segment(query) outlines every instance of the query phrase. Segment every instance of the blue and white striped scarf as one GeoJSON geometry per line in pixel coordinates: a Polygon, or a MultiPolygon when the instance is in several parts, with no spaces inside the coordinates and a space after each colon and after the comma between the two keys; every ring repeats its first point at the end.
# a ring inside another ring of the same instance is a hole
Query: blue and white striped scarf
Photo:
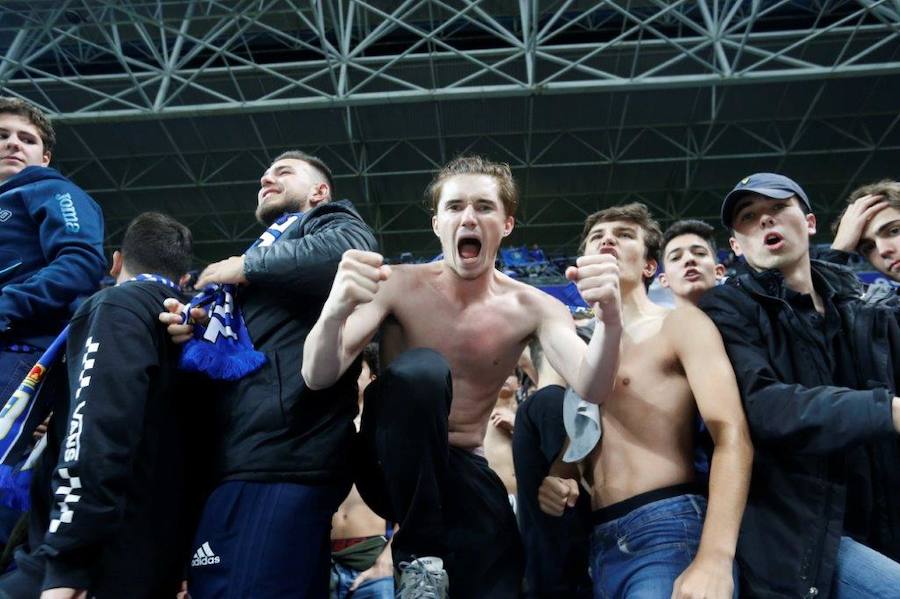
{"type": "MultiPolygon", "coordinates": [[[[184,370],[203,373],[212,379],[233,381],[240,379],[262,367],[266,361],[265,355],[254,349],[238,305],[235,300],[238,286],[231,284],[214,284],[206,287],[191,300],[183,315],[184,323],[188,320],[191,308],[208,306],[209,322],[204,326],[195,323],[192,339],[186,343],[181,356],[180,367],[184,370]]],[[[294,224],[301,218],[302,213],[286,213],[277,219],[248,249],[271,246],[294,224]]]]}

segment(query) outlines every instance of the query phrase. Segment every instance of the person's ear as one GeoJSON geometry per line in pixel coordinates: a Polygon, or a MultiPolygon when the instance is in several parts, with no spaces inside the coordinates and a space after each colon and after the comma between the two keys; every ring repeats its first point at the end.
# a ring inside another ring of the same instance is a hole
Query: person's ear
{"type": "Polygon", "coordinates": [[[112,259],[112,264],[109,273],[114,279],[118,277],[121,272],[123,267],[124,261],[122,253],[118,250],[113,252],[112,259]]]}
{"type": "Polygon", "coordinates": [[[662,287],[665,288],[669,288],[669,283],[667,277],[665,273],[660,273],[658,277],[659,282],[662,287]]]}
{"type": "Polygon", "coordinates": [[[743,254],[742,250],[739,243],[735,237],[729,237],[729,244],[732,250],[736,256],[742,256],[743,254]]]}

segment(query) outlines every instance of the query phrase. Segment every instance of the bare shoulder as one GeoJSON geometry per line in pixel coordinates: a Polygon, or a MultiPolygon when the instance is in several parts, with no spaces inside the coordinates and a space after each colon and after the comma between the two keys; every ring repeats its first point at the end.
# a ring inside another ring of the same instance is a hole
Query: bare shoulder
{"type": "Polygon", "coordinates": [[[694,305],[686,305],[677,307],[669,311],[664,318],[663,331],[667,338],[677,345],[687,342],[693,343],[702,342],[718,334],[716,327],[706,314],[694,305]]]}
{"type": "Polygon", "coordinates": [[[391,265],[391,274],[385,282],[386,291],[401,293],[407,293],[414,290],[439,272],[439,267],[435,268],[434,262],[427,264],[409,264],[391,265]]]}

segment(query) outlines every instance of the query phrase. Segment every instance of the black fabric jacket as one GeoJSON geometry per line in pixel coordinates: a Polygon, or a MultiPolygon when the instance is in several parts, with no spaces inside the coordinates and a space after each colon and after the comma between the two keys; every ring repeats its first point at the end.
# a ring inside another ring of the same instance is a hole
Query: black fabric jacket
{"type": "Polygon", "coordinates": [[[893,364],[889,362],[891,345],[897,345],[897,326],[889,311],[861,303],[854,275],[849,270],[813,260],[813,281],[826,306],[826,317],[840,326],[827,342],[824,335],[813,333],[785,298],[787,289],[778,271],[744,272],[703,296],[700,305],[718,326],[734,367],[755,448],[751,485],[737,550],[741,576],[741,593],[748,597],[830,597],[837,552],[844,525],[848,477],[848,455],[870,441],[896,440],[891,415],[893,364]],[[859,365],[882,371],[878,377],[869,377],[859,365]]]}
{"type": "Polygon", "coordinates": [[[330,388],[318,391],[306,389],[300,373],[304,340],[321,312],[343,253],[350,249],[375,251],[375,237],[348,200],[342,200],[319,205],[306,213],[271,246],[249,249],[245,255],[245,275],[249,283],[238,291],[237,299],[255,348],[266,355],[268,361],[260,370],[234,383],[217,383],[213,428],[219,435],[217,446],[209,449],[215,457],[217,480],[286,481],[304,483],[345,482],[350,478],[349,449],[354,429],[352,421],[357,411],[357,393],[358,361],[330,388]]]}
{"type": "MultiPolygon", "coordinates": [[[[180,386],[179,351],[157,319],[162,300],[173,295],[172,289],[155,281],[130,282],[98,292],[83,304],[73,317],[67,347],[69,402],[54,419],[67,423],[67,434],[53,450],[48,446],[46,457],[59,458],[53,474],[49,529],[30,559],[44,561],[42,589],[65,587],[89,589],[89,596],[115,597],[128,587],[130,597],[172,596],[183,576],[182,561],[189,551],[189,536],[192,527],[186,507],[186,466],[191,423],[187,388],[180,386]]],[[[42,502],[32,507],[42,513],[42,502]]],[[[43,513],[34,515],[43,523],[43,513]]]]}

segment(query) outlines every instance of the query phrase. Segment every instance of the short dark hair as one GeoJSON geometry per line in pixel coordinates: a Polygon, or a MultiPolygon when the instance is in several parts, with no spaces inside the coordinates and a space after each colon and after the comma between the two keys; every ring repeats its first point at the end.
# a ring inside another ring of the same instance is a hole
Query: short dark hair
{"type": "Polygon", "coordinates": [[[188,228],[170,216],[156,212],[145,212],[140,214],[131,221],[125,233],[121,248],[123,259],[127,270],[133,274],[158,274],[176,282],[190,269],[192,253],[192,235],[188,228]]]}
{"type": "Polygon", "coordinates": [[[277,156],[272,162],[272,164],[283,159],[291,159],[303,161],[308,164],[320,173],[324,177],[329,188],[331,198],[335,199],[335,187],[333,175],[331,170],[324,161],[317,157],[298,150],[288,150],[277,156]]]}
{"type": "Polygon", "coordinates": [[[831,225],[832,234],[836,234],[842,219],[848,207],[857,200],[867,195],[879,195],[884,196],[890,207],[900,209],[900,182],[888,179],[884,179],[877,182],[861,186],[852,191],[847,200],[847,204],[831,225]]]}
{"type": "Polygon", "coordinates": [[[451,177],[459,175],[484,175],[492,177],[498,184],[499,198],[503,205],[506,216],[515,216],[519,201],[518,191],[509,164],[495,162],[480,156],[458,156],[442,167],[434,176],[425,191],[426,200],[430,205],[432,211],[436,214],[443,184],[451,177]]]}
{"type": "Polygon", "coordinates": [[[710,250],[711,254],[715,257],[717,253],[717,247],[715,241],[715,228],[709,224],[703,221],[694,219],[683,219],[675,222],[670,225],[663,234],[661,246],[661,256],[665,255],[666,248],[669,242],[676,237],[687,234],[694,234],[703,239],[707,244],[710,250]]]}
{"type": "MultiPolygon", "coordinates": [[[[662,240],[662,232],[658,223],[651,215],[646,205],[636,202],[610,207],[596,212],[587,217],[581,236],[579,252],[583,253],[588,235],[593,227],[598,223],[621,220],[633,223],[639,226],[644,231],[645,259],[653,260],[658,263],[662,240]]],[[[644,281],[646,287],[650,286],[653,276],[644,281]]]]}
{"type": "Polygon", "coordinates": [[[52,153],[56,142],[56,135],[49,117],[36,106],[24,100],[14,97],[0,96],[0,114],[13,114],[23,117],[37,128],[44,147],[44,152],[48,154],[52,153]]]}

